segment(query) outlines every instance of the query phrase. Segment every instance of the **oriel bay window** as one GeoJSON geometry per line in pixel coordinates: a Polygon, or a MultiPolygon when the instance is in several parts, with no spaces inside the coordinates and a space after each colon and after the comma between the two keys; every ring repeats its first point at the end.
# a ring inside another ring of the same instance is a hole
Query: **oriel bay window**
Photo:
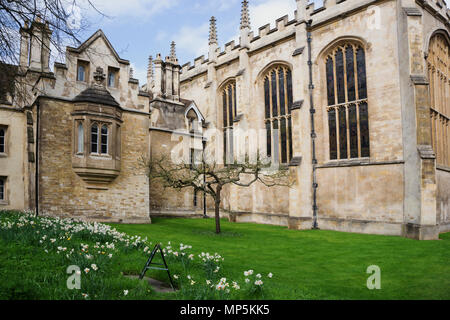
{"type": "Polygon", "coordinates": [[[329,134],[330,160],[370,157],[369,130],[368,107],[366,77],[365,52],[361,45],[353,43],[347,43],[336,47],[330,52],[326,58],[327,106],[329,134]]]}
{"type": "Polygon", "coordinates": [[[236,81],[231,81],[227,84],[226,84],[222,90],[223,121],[223,127],[224,159],[225,163],[232,163],[234,158],[233,145],[233,128],[234,120],[236,116],[237,109],[236,104],[236,81]]]}
{"type": "Polygon", "coordinates": [[[265,75],[264,80],[265,117],[265,125],[267,137],[267,156],[280,163],[287,164],[292,158],[292,126],[291,111],[293,103],[292,86],[292,74],[290,69],[285,66],[277,66],[268,71],[265,75]]]}

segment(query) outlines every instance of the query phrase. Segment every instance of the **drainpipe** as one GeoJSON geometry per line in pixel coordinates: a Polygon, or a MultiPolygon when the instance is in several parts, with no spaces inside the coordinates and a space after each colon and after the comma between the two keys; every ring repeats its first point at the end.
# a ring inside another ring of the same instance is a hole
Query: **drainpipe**
{"type": "Polygon", "coordinates": [[[316,169],[317,162],[316,153],[316,141],[317,135],[315,131],[315,125],[314,116],[316,111],[314,107],[313,94],[314,86],[313,82],[313,78],[311,54],[311,41],[312,43],[311,28],[312,20],[309,20],[306,22],[307,26],[307,33],[308,55],[309,77],[309,90],[310,104],[311,126],[312,149],[313,183],[312,187],[313,189],[313,224],[312,229],[319,229],[318,224],[318,219],[317,192],[318,186],[317,182],[316,169]]]}
{"type": "Polygon", "coordinates": [[[35,158],[35,162],[36,160],[35,169],[35,203],[36,217],[39,216],[39,142],[40,138],[39,134],[40,128],[40,105],[38,100],[36,103],[36,131],[35,158]]]}

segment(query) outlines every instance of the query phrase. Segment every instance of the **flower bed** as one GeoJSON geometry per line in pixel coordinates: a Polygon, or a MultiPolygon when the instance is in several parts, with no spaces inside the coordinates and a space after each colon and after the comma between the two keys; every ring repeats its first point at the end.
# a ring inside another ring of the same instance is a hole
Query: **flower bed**
{"type": "MultiPolygon", "coordinates": [[[[24,273],[31,275],[27,278],[29,287],[24,288],[25,296],[31,291],[36,292],[34,299],[154,299],[162,298],[161,294],[155,293],[146,282],[124,278],[123,274],[139,274],[147,259],[155,243],[139,236],[130,236],[104,224],[83,222],[72,219],[63,219],[52,217],[36,217],[31,213],[20,213],[0,210],[0,239],[4,250],[11,254],[25,248],[30,248],[35,254],[22,256],[25,260],[29,259],[31,268],[24,273]],[[69,289],[70,275],[80,277],[80,289],[69,289]],[[38,274],[52,279],[49,283],[42,282],[33,274],[38,274]],[[42,261],[39,265],[33,265],[36,260],[42,261]],[[40,268],[34,272],[32,268],[40,268]],[[33,259],[37,254],[39,259],[33,259]],[[68,272],[72,265],[72,271],[68,272]]],[[[162,247],[178,291],[166,295],[164,299],[248,299],[267,298],[269,290],[265,284],[273,275],[254,274],[253,270],[242,272],[242,279],[228,279],[222,265],[225,258],[218,253],[213,254],[206,252],[196,253],[191,246],[182,243],[175,245],[170,242],[162,247]]],[[[14,298],[7,284],[3,289],[0,283],[0,298],[14,298]]],[[[159,271],[151,275],[167,282],[167,274],[159,271]]],[[[12,280],[17,274],[10,267],[5,271],[12,274],[12,280]]]]}

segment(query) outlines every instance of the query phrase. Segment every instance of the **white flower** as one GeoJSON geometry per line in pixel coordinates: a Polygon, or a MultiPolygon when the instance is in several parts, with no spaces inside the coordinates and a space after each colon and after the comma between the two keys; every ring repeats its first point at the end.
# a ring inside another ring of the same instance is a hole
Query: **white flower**
{"type": "Polygon", "coordinates": [[[86,300],[88,298],[88,294],[82,293],[82,295],[86,300]]]}
{"type": "Polygon", "coordinates": [[[271,274],[270,272],[268,275],[269,278],[272,278],[273,276],[272,272],[271,274]]]}
{"type": "Polygon", "coordinates": [[[96,270],[97,272],[98,268],[96,264],[92,264],[91,267],[95,272],[96,270]]]}
{"type": "Polygon", "coordinates": [[[257,274],[256,277],[256,278],[260,279],[261,278],[261,274],[257,274]]]}
{"type": "Polygon", "coordinates": [[[247,277],[245,280],[246,283],[249,283],[250,281],[247,277]]]}
{"type": "Polygon", "coordinates": [[[193,280],[192,279],[190,283],[191,285],[192,287],[196,282],[193,280]]]}
{"type": "Polygon", "coordinates": [[[206,284],[209,285],[211,284],[211,281],[210,280],[206,280],[206,284]]]}
{"type": "Polygon", "coordinates": [[[190,280],[191,280],[191,276],[189,275],[186,277],[190,280]]]}
{"type": "Polygon", "coordinates": [[[128,295],[129,290],[128,292],[128,290],[124,290],[124,296],[128,295]]]}
{"type": "Polygon", "coordinates": [[[90,269],[89,268],[85,268],[84,271],[86,274],[89,273],[90,269]]]}
{"type": "Polygon", "coordinates": [[[174,276],[173,274],[174,279],[178,279],[179,277],[179,276],[175,274],[174,276]]]}
{"type": "Polygon", "coordinates": [[[255,280],[255,285],[260,286],[264,283],[262,282],[264,281],[258,280],[256,282],[255,280]]]}

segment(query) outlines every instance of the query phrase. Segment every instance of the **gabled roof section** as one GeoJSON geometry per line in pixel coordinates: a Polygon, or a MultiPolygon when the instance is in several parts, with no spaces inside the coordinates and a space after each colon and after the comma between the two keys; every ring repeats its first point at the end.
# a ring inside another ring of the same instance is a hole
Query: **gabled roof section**
{"type": "Polygon", "coordinates": [[[89,38],[77,48],[70,47],[66,47],[68,51],[77,53],[81,53],[85,50],[91,46],[91,44],[99,38],[102,38],[115,57],[118,62],[124,64],[129,65],[131,61],[120,58],[118,54],[107,38],[103,31],[100,29],[97,31],[89,38]]]}
{"type": "Polygon", "coordinates": [[[185,113],[185,117],[191,109],[195,112],[200,123],[205,121],[205,119],[201,112],[198,108],[194,101],[186,100],[182,99],[186,107],[185,113]]]}

